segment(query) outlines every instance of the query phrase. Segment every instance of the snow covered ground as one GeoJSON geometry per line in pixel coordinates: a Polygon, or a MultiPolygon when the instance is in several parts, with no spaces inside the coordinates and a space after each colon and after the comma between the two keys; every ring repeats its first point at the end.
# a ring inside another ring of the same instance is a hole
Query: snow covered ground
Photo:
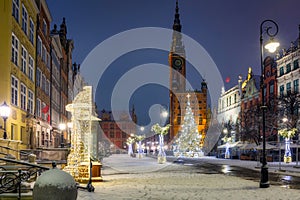
{"type": "Polygon", "coordinates": [[[199,169],[194,169],[189,166],[174,164],[168,162],[164,164],[158,164],[155,159],[147,157],[141,158],[133,158],[126,155],[113,155],[104,159],[102,174],[104,181],[92,184],[95,188],[95,192],[90,193],[86,191],[79,190],[78,197],[79,200],[97,200],[101,199],[118,200],[136,200],[140,199],[153,200],[202,200],[212,200],[216,199],[225,200],[234,200],[249,199],[264,200],[268,199],[277,200],[285,200],[289,199],[294,200],[300,199],[300,191],[271,185],[269,188],[259,188],[259,183],[254,181],[246,180],[240,178],[218,174],[202,174],[199,169]]]}

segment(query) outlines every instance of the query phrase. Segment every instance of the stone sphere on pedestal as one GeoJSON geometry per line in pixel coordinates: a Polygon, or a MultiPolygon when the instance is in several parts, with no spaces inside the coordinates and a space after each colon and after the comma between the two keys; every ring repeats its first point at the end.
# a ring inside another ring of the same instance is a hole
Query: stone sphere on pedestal
{"type": "Polygon", "coordinates": [[[33,192],[33,200],[76,200],[77,198],[77,186],[75,181],[73,177],[68,173],[63,171],[56,168],[49,170],[45,172],[39,177],[38,178],[34,185],[33,192]]]}

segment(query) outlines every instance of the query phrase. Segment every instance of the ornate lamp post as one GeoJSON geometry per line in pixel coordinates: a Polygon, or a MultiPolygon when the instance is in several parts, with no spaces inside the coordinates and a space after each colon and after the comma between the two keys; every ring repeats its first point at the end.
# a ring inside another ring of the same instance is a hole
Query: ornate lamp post
{"type": "Polygon", "coordinates": [[[0,115],[3,119],[4,123],[3,130],[4,130],[3,139],[7,139],[6,126],[6,121],[10,114],[10,110],[11,111],[9,106],[7,105],[5,101],[4,102],[0,107],[0,115]]]}
{"type": "Polygon", "coordinates": [[[266,130],[265,123],[265,113],[266,107],[265,103],[264,84],[264,80],[265,76],[264,73],[263,52],[263,34],[266,33],[270,38],[270,42],[264,46],[267,50],[272,53],[276,51],[276,49],[279,45],[279,43],[274,41],[274,36],[276,36],[278,32],[278,25],[272,20],[267,19],[269,20],[264,20],[260,25],[260,51],[261,71],[261,76],[260,85],[262,101],[261,110],[262,108],[262,119],[263,117],[262,124],[263,148],[262,156],[263,156],[262,160],[261,173],[260,188],[267,188],[269,187],[268,174],[268,170],[266,156],[266,137],[265,128],[266,130]],[[271,31],[272,27],[275,27],[275,31],[271,31]],[[269,24],[272,26],[268,26],[264,27],[265,24],[269,24]]]}

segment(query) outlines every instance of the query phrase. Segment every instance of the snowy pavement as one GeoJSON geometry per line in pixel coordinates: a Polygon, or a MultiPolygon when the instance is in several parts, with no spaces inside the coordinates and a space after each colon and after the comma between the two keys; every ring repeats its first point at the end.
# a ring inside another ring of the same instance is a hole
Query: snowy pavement
{"type": "MultiPolygon", "coordinates": [[[[188,200],[192,199],[207,200],[220,199],[224,200],[228,199],[232,200],[251,199],[263,200],[268,199],[277,200],[281,199],[284,200],[289,199],[293,200],[300,199],[299,190],[294,190],[272,185],[268,188],[259,188],[259,183],[254,181],[246,180],[236,177],[228,176],[220,174],[202,174],[198,169],[183,165],[173,164],[171,161],[164,164],[158,164],[154,158],[146,157],[140,158],[134,158],[130,157],[126,154],[115,154],[103,160],[102,175],[104,182],[94,182],[95,192],[90,192],[79,190],[77,199],[82,200],[94,200],[98,199],[121,200],[143,199],[152,200],[167,200],[171,199],[188,200]]],[[[248,161],[217,159],[204,156],[203,161],[211,163],[222,164],[229,164],[252,168],[256,167],[257,163],[252,161],[248,161]]],[[[299,173],[300,171],[298,168],[283,166],[282,167],[294,170],[292,173],[299,173]]],[[[273,167],[271,163],[268,171],[276,171],[276,162],[273,167]]]]}

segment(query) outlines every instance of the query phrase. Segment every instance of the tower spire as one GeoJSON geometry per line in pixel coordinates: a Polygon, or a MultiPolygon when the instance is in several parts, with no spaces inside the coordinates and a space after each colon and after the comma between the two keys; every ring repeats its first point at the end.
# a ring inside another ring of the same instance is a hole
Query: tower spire
{"type": "Polygon", "coordinates": [[[179,16],[180,16],[179,13],[178,0],[176,0],[175,16],[174,20],[173,29],[174,30],[180,32],[181,32],[181,26],[179,16]]]}

